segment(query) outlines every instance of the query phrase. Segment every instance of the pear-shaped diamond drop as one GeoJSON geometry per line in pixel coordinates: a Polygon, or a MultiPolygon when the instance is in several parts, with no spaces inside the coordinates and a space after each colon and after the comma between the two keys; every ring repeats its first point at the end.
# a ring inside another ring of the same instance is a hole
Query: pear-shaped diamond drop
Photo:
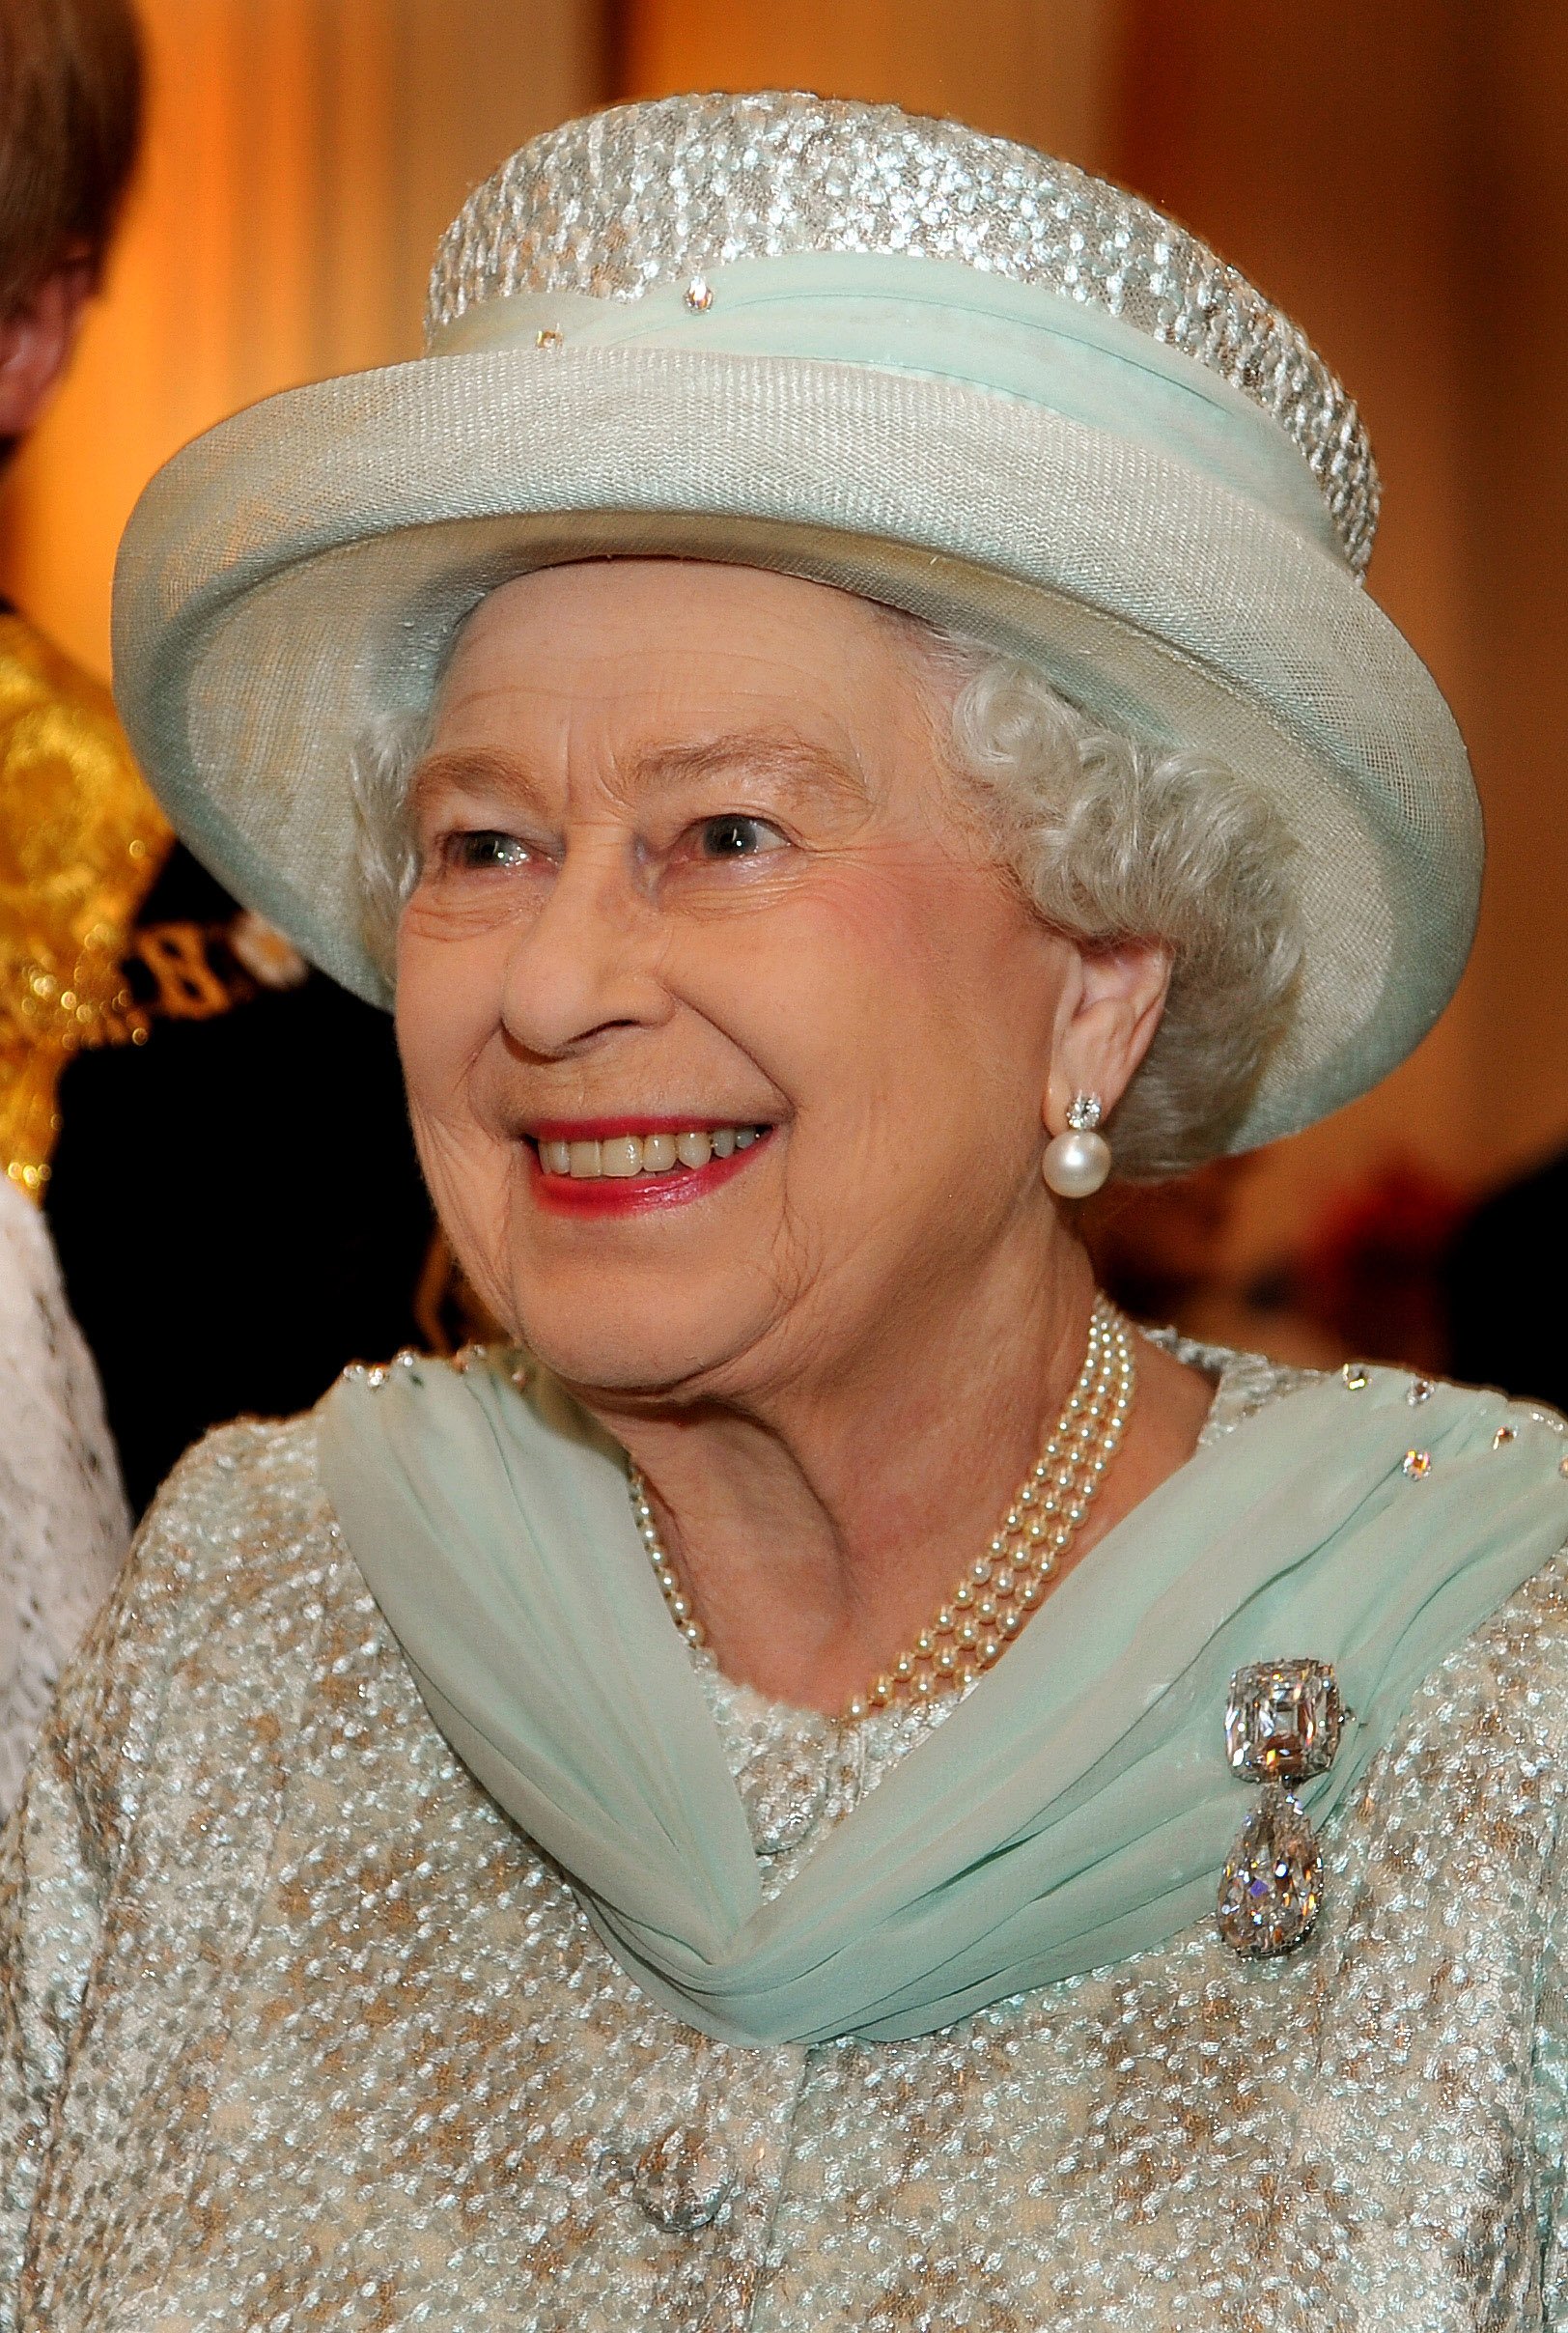
{"type": "Polygon", "coordinates": [[[1234,1949],[1250,1956],[1267,1957],[1289,1952],[1307,1938],[1316,1921],[1324,1894],[1321,1845],[1298,1800],[1278,1785],[1271,1785],[1246,1820],[1224,1866],[1218,1896],[1218,1916],[1220,1938],[1234,1949]]]}

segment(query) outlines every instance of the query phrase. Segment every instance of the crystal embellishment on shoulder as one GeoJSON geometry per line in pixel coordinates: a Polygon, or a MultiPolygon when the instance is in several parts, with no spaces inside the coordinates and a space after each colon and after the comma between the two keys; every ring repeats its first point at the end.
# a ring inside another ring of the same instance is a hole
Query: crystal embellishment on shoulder
{"type": "Polygon", "coordinates": [[[1345,1713],[1332,1667],[1316,1659],[1294,1659],[1249,1665],[1236,1672],[1231,1681],[1224,1725],[1226,1760],[1238,1777],[1264,1784],[1262,1799],[1249,1813],[1223,1866],[1217,1910],[1220,1939],[1246,1957],[1268,1958],[1286,1954],[1304,1941],[1314,1926],[1324,1898],[1321,1842],[1300,1802],[1284,1785],[1327,1771],[1338,1752],[1345,1713]]]}

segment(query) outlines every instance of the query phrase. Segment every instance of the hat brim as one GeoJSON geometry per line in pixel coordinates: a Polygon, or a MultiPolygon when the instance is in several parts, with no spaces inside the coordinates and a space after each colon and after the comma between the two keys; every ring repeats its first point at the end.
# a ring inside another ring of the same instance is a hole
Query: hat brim
{"type": "Polygon", "coordinates": [[[377,717],[427,705],[457,630],[486,592],[532,569],[597,556],[688,556],[787,571],[895,605],[1027,659],[1093,715],[1163,743],[1216,755],[1270,791],[1296,839],[1306,950],[1292,1020],[1227,1147],[1240,1151],[1306,1125],[1375,1083],[1424,1036],[1452,994],[1474,933],[1482,856],[1479,811],[1462,740],[1437,687],[1414,652],[1336,558],[1239,494],[1146,447],[990,390],[854,365],[680,350],[557,350],[446,355],[283,393],[219,426],[180,453],[146,489],[123,542],[115,594],[115,680],[123,718],[150,780],[192,848],[236,895],[276,922],[312,961],[364,998],[391,1001],[361,936],[350,758],[377,717]]]}

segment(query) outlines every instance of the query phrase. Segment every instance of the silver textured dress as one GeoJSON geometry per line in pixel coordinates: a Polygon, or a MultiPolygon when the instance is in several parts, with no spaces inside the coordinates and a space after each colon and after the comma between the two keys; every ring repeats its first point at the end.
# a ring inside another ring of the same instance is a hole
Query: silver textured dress
{"type": "MultiPolygon", "coordinates": [[[[1568,2275],[1557,2238],[1568,2083],[1559,1846],[1568,1709],[1568,1572],[1554,1561],[1431,1677],[1330,1840],[1328,1909],[1313,1942],[1284,1962],[1243,1961],[1205,1925],[1164,1949],[995,2008],[919,2041],[744,2048],[711,2040],[648,2003],[595,1938],[563,1881],[479,1790],[435,1730],[322,1501],[310,1420],[216,1435],[180,1470],[54,1718],[4,1853],[0,2326],[61,2333],[549,2328],[575,2333],[862,2333],[1190,2328],[1196,2333],[1461,2333],[1568,2324],[1568,2275]]],[[[933,1721],[891,1714],[850,1733],[711,1679],[712,1701],[771,1888],[933,1721]]],[[[1206,1432],[1213,1438],[1292,1381],[1233,1363],[1206,1432]]]]}
{"type": "Polygon", "coordinates": [[[0,1177],[0,1819],[12,1807],[61,1671],[103,1601],[130,1540],[130,1522],[96,1369],[67,1303],[48,1227],[37,1208],[14,1184],[0,1177]]]}

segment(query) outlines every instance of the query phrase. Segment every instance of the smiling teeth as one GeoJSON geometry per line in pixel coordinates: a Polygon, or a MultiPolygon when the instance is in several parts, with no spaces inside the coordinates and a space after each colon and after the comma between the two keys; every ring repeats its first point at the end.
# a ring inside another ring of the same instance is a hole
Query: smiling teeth
{"type": "Polygon", "coordinates": [[[754,1144],[766,1128],[743,1126],[653,1134],[642,1138],[630,1135],[589,1141],[541,1141],[537,1148],[545,1171],[576,1179],[629,1178],[643,1174],[664,1174],[679,1164],[692,1169],[707,1166],[713,1158],[724,1159],[754,1144]]]}

